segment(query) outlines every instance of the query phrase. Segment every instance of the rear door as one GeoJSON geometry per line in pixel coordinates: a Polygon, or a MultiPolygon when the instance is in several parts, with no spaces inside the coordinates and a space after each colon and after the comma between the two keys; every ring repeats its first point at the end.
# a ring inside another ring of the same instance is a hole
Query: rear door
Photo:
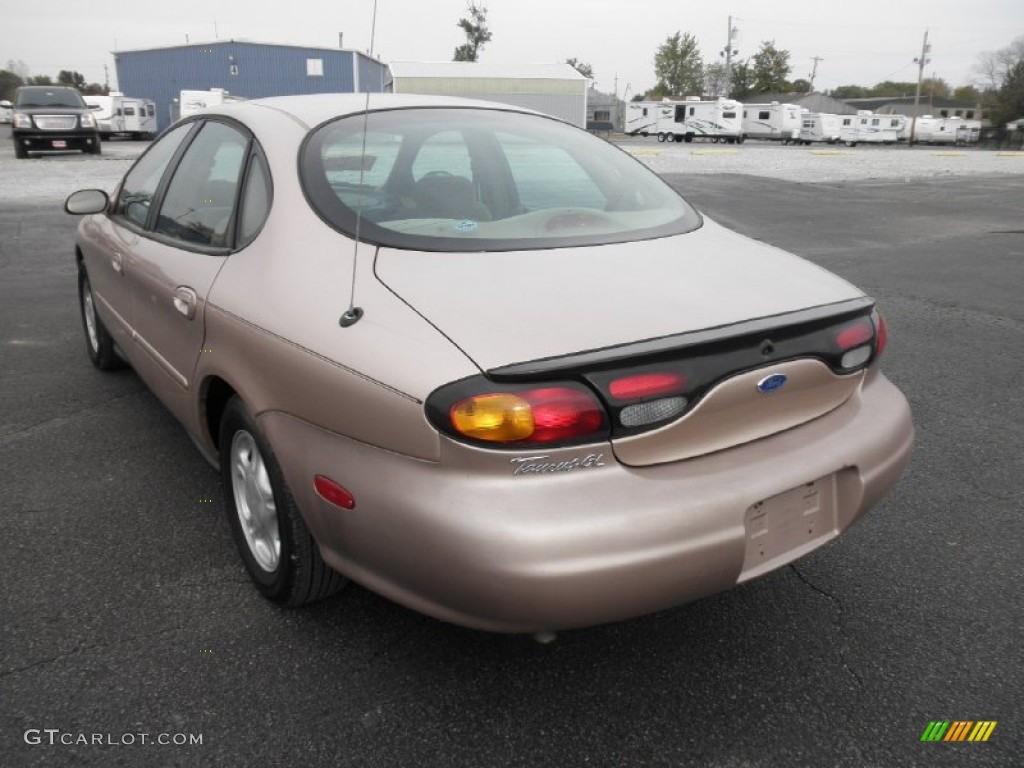
{"type": "Polygon", "coordinates": [[[145,356],[144,369],[139,371],[172,412],[187,421],[189,389],[205,336],[204,313],[206,298],[215,278],[232,248],[238,195],[250,148],[250,135],[236,124],[211,120],[205,122],[186,148],[159,202],[159,209],[150,223],[151,235],[137,241],[127,277],[131,292],[137,342],[145,356]]]}

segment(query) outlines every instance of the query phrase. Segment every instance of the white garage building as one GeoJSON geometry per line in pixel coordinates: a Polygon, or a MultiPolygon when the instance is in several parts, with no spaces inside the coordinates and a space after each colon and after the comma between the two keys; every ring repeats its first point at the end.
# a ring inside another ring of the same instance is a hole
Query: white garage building
{"type": "Polygon", "coordinates": [[[549,114],[581,127],[586,125],[588,80],[568,64],[522,64],[502,66],[472,62],[389,62],[391,81],[384,86],[386,91],[410,94],[456,96],[510,104],[549,114]]]}

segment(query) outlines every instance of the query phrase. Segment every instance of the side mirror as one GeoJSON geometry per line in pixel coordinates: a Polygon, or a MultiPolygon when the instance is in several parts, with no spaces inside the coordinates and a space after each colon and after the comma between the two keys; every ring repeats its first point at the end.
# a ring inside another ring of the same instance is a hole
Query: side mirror
{"type": "Polygon", "coordinates": [[[105,191],[97,189],[87,189],[72,193],[65,201],[64,208],[67,213],[76,215],[97,214],[106,211],[109,204],[109,197],[105,191]]]}

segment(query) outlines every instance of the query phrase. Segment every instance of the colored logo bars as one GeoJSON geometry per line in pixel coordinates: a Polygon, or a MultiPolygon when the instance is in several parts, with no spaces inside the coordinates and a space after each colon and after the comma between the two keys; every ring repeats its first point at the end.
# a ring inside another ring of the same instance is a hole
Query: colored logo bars
{"type": "Polygon", "coordinates": [[[997,721],[931,721],[920,738],[921,742],[936,742],[940,741],[955,742],[969,741],[974,742],[983,742],[988,740],[997,724],[997,721]]]}

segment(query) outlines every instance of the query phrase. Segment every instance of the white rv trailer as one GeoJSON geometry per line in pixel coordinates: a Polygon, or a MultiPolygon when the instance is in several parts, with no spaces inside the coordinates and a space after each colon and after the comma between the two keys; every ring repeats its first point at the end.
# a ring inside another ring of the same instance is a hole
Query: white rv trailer
{"type": "Polygon", "coordinates": [[[180,91],[179,110],[179,119],[201,112],[208,107],[217,106],[226,103],[245,100],[243,98],[231,95],[227,90],[220,88],[213,88],[207,91],[197,90],[184,90],[180,91]]]}
{"type": "Polygon", "coordinates": [[[691,142],[698,138],[706,138],[716,142],[724,142],[735,143],[742,140],[742,106],[739,102],[722,98],[711,101],[701,101],[699,97],[689,97],[685,101],[664,104],[658,121],[657,134],[660,141],[666,140],[691,142]]]}
{"type": "Polygon", "coordinates": [[[130,97],[118,92],[112,92],[108,95],[85,95],[83,98],[90,107],[97,122],[97,126],[101,139],[105,140],[115,136],[129,136],[134,139],[151,138],[156,135],[156,106],[153,100],[130,97]]]}
{"type": "Polygon", "coordinates": [[[842,121],[839,115],[828,113],[820,113],[802,112],[801,119],[802,126],[798,139],[803,143],[809,145],[816,142],[822,142],[832,144],[838,143],[840,139],[842,121]]]}
{"type": "Polygon", "coordinates": [[[841,140],[849,146],[855,146],[859,143],[893,144],[899,141],[906,121],[906,117],[899,115],[877,115],[869,110],[859,110],[855,116],[842,116],[841,140]]]}
{"type": "Polygon", "coordinates": [[[662,106],[662,102],[632,102],[627,105],[626,111],[624,131],[627,135],[638,135],[646,137],[657,133],[658,117],[662,106]]]}
{"type": "Polygon", "coordinates": [[[965,146],[978,143],[980,139],[980,135],[982,126],[981,121],[964,119],[957,127],[957,134],[956,145],[965,146]]]}
{"type": "Polygon", "coordinates": [[[12,122],[13,114],[13,107],[11,102],[7,100],[0,100],[0,124],[8,124],[12,122]]]}
{"type": "MultiPolygon", "coordinates": [[[[963,118],[955,117],[947,118],[925,115],[917,119],[913,137],[917,143],[934,144],[956,144],[966,122],[963,118]]],[[[909,122],[905,132],[909,139],[910,127],[909,122]]],[[[980,123],[978,129],[980,135],[980,123]]]]}
{"type": "Polygon", "coordinates": [[[742,133],[745,138],[774,140],[781,141],[786,144],[798,142],[802,126],[801,109],[798,105],[775,102],[758,104],[743,104],[742,133]]]}

